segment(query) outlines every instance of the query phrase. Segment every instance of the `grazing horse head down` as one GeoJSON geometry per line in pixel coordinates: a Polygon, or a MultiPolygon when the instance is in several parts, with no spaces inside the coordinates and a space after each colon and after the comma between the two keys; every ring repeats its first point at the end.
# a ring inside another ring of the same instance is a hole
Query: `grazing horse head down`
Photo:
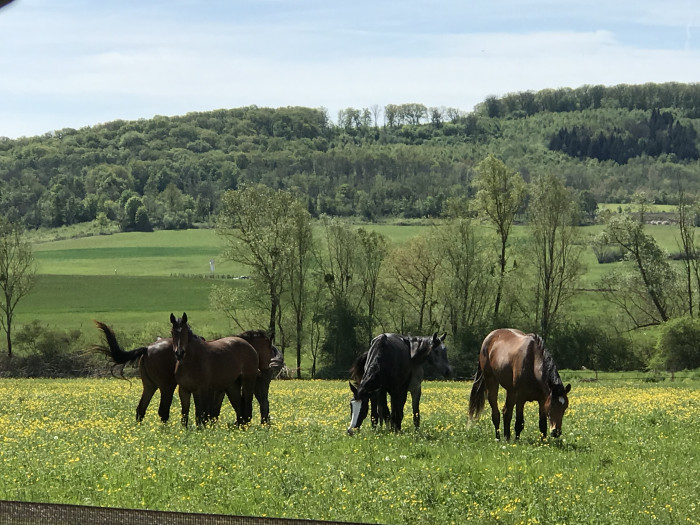
{"type": "Polygon", "coordinates": [[[409,388],[412,394],[414,418],[414,425],[418,427],[418,404],[420,397],[420,386],[423,376],[422,366],[426,361],[431,363],[444,375],[449,375],[452,371],[447,358],[447,350],[444,344],[445,334],[439,338],[437,332],[431,336],[409,337],[397,334],[382,334],[374,338],[367,353],[359,357],[351,369],[351,376],[356,385],[350,383],[353,398],[350,404],[351,412],[351,420],[348,432],[351,436],[367,416],[370,397],[373,403],[372,421],[374,425],[377,420],[390,419],[393,431],[400,430],[403,417],[403,410],[409,388]],[[392,408],[390,414],[386,402],[386,394],[390,395],[392,408]]]}
{"type": "Polygon", "coordinates": [[[471,389],[469,415],[473,419],[478,417],[483,409],[487,396],[492,410],[492,421],[495,428],[496,438],[500,439],[500,415],[497,404],[499,386],[503,387],[507,392],[505,405],[503,411],[504,434],[506,439],[510,439],[510,424],[514,405],[516,410],[515,432],[517,440],[524,427],[523,411],[525,402],[537,401],[539,405],[539,428],[543,439],[547,434],[547,420],[553,437],[560,437],[563,417],[569,404],[568,397],[571,388],[571,384],[563,385],[553,358],[546,349],[542,338],[536,334],[527,334],[515,329],[498,329],[493,331],[484,339],[479,356],[479,366],[471,389]]]}

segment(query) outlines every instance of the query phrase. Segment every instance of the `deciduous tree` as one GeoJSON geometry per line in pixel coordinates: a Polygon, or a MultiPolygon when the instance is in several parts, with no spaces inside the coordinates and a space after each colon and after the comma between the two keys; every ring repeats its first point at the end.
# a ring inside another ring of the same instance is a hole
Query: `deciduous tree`
{"type": "Polygon", "coordinates": [[[18,304],[31,290],[35,282],[36,268],[31,245],[23,235],[22,231],[18,226],[0,218],[0,293],[0,310],[2,314],[0,322],[6,334],[8,356],[12,358],[12,331],[15,309],[18,304]]]}

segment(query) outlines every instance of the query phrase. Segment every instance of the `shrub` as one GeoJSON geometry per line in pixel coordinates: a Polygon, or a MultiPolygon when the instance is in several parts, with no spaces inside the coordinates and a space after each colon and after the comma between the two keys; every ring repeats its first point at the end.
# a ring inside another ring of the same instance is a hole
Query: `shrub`
{"type": "Polygon", "coordinates": [[[662,326],[655,352],[648,366],[653,369],[676,371],[686,369],[692,369],[700,367],[700,319],[685,316],[668,321],[662,326]]]}

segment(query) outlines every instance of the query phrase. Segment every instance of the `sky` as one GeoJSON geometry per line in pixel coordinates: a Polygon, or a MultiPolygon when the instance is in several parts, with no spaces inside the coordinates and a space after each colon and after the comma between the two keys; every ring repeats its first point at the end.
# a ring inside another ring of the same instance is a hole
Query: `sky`
{"type": "Polygon", "coordinates": [[[16,0],[0,10],[0,137],[34,136],[66,128],[78,129],[114,120],[131,120],[253,105],[264,107],[302,106],[326,109],[334,122],[340,109],[410,103],[456,108],[468,113],[488,97],[551,88],[666,82],[696,83],[700,78],[700,1],[694,0],[207,0],[16,0]]]}

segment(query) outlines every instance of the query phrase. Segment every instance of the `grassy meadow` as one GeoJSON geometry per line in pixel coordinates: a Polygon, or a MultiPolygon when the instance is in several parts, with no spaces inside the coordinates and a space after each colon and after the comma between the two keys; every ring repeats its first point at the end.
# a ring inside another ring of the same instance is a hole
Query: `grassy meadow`
{"type": "MultiPolygon", "coordinates": [[[[271,388],[272,426],[250,425],[246,430],[233,427],[233,409],[224,406],[220,422],[208,429],[183,429],[179,423],[179,400],[174,400],[170,423],[162,425],[156,415],[158,395],[154,397],[143,424],[135,423],[135,408],[141,393],[141,380],[97,379],[50,380],[0,379],[0,499],[99,506],[383,523],[504,523],[508,524],[599,523],[700,523],[700,482],[695,465],[700,454],[700,378],[648,383],[624,374],[602,374],[599,382],[582,381],[582,372],[562,371],[563,380],[573,382],[570,408],[565,417],[562,439],[539,440],[536,405],[526,405],[525,428],[520,442],[496,442],[488,411],[478,422],[469,423],[466,416],[470,383],[429,381],[423,388],[421,430],[413,430],[409,416],[400,435],[365,427],[354,437],[347,436],[350,392],[346,381],[275,381],[271,388]]],[[[168,313],[187,311],[196,332],[207,334],[227,332],[229,321],[209,308],[209,259],[216,260],[216,275],[245,276],[246,270],[222,259],[223,243],[211,229],[180,232],[124,233],[69,239],[37,239],[34,247],[40,275],[34,291],[19,304],[15,321],[19,326],[36,319],[51,327],[84,330],[87,338],[98,338],[91,319],[103,320],[118,331],[141,330],[157,335],[169,330],[168,313]]],[[[404,242],[426,226],[370,225],[396,242],[404,242]]],[[[666,249],[675,250],[675,227],[648,227],[666,249]]],[[[604,269],[587,248],[584,261],[589,268],[582,287],[588,287],[604,269]]],[[[592,316],[602,311],[595,294],[583,294],[578,305],[592,316]]],[[[524,239],[525,229],[516,227],[513,240],[524,239]]],[[[246,286],[246,280],[226,279],[233,286],[246,286]]],[[[582,234],[593,235],[600,227],[589,227],[582,234]]]]}
{"type": "Polygon", "coordinates": [[[415,431],[408,416],[403,433],[395,434],[365,426],[353,437],[347,435],[350,393],[345,381],[275,381],[271,386],[271,426],[250,425],[246,430],[232,427],[233,409],[226,405],[218,423],[206,429],[183,429],[178,421],[179,401],[174,401],[169,424],[161,424],[156,413],[157,395],[141,425],[134,422],[134,413],[141,389],[139,379],[0,380],[0,499],[113,507],[380,523],[451,523],[558,524],[700,523],[700,482],[695,463],[700,454],[700,382],[696,379],[663,384],[618,380],[590,383],[568,378],[573,382],[570,407],[564,419],[562,438],[539,440],[536,405],[526,404],[525,429],[519,442],[495,442],[489,414],[470,424],[466,415],[470,383],[430,382],[423,386],[422,429],[415,431]]]}

